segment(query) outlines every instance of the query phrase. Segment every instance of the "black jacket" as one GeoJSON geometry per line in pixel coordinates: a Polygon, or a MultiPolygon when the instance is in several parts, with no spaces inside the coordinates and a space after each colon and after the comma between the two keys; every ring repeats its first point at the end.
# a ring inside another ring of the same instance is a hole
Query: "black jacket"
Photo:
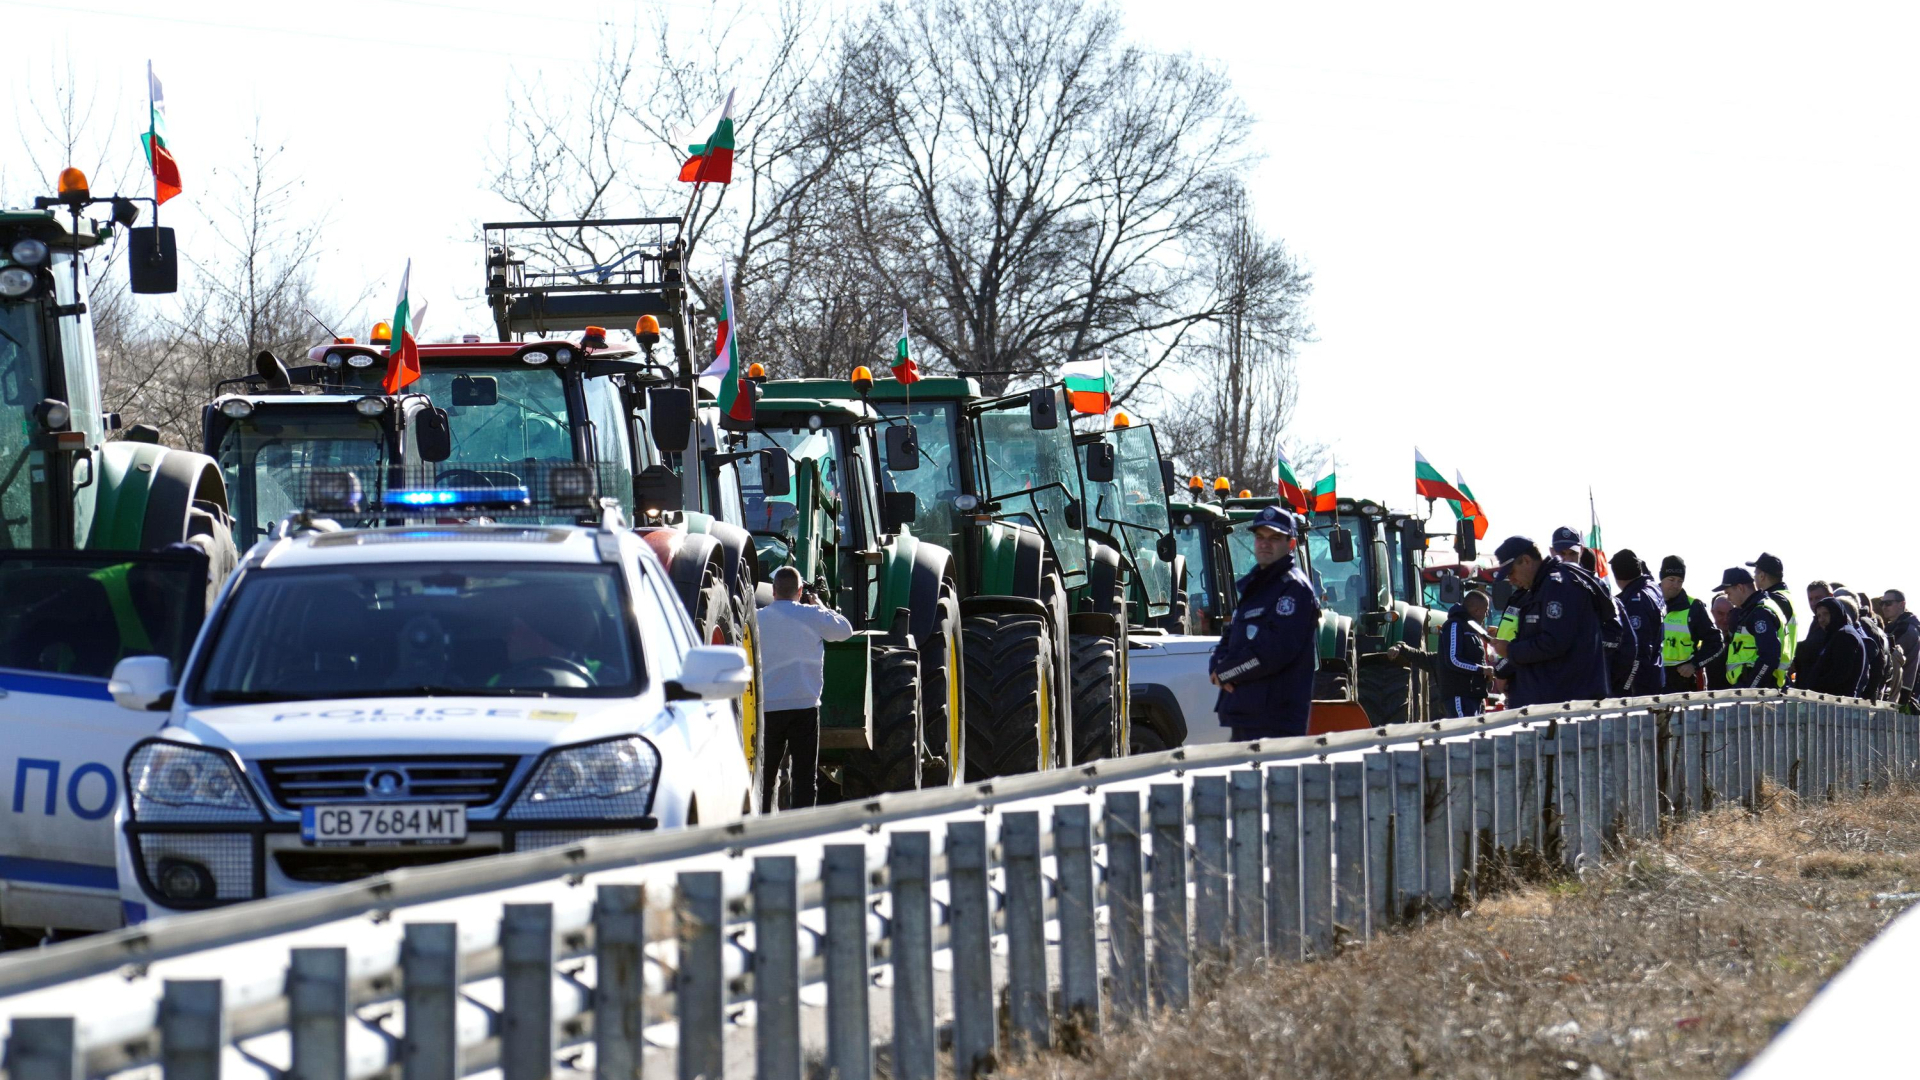
{"type": "Polygon", "coordinates": [[[1890,697],[1889,691],[1891,646],[1886,633],[1875,617],[1858,617],[1856,623],[1863,633],[1866,645],[1866,679],[1861,696],[1878,700],[1890,697]]]}
{"type": "Polygon", "coordinates": [[[1828,612],[1829,622],[1820,651],[1802,670],[1803,688],[1815,692],[1846,697],[1858,696],[1865,682],[1867,645],[1864,634],[1854,621],[1853,612],[1837,598],[1829,597],[1818,602],[1817,609],[1828,612]]]}
{"type": "Polygon", "coordinates": [[[1550,559],[1541,565],[1534,581],[1519,602],[1519,627],[1507,653],[1513,671],[1509,707],[1605,698],[1609,695],[1610,682],[1602,627],[1613,619],[1613,598],[1577,565],[1550,559]]]}
{"type": "Polygon", "coordinates": [[[1257,567],[1237,583],[1239,603],[1212,654],[1209,672],[1234,689],[1219,693],[1216,706],[1222,725],[1256,738],[1306,735],[1318,654],[1317,644],[1320,604],[1310,583],[1289,555],[1266,569],[1257,567]]]}
{"type": "Polygon", "coordinates": [[[1439,697],[1445,700],[1450,716],[1476,715],[1487,694],[1487,681],[1491,670],[1487,664],[1485,644],[1489,636],[1487,630],[1470,619],[1464,604],[1453,604],[1441,631],[1440,649],[1433,666],[1439,697]]]}
{"type": "Polygon", "coordinates": [[[1665,689],[1662,653],[1664,634],[1665,605],[1657,587],[1647,576],[1643,575],[1620,585],[1619,597],[1625,609],[1628,627],[1634,637],[1632,672],[1625,691],[1630,696],[1659,694],[1665,689]]]}

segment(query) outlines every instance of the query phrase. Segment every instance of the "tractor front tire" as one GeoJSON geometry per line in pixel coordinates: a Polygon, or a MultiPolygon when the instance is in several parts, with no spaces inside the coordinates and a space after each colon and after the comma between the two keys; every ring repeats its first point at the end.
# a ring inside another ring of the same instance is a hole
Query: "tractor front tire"
{"type": "Polygon", "coordinates": [[[1021,613],[966,616],[963,623],[963,637],[967,778],[970,782],[1037,771],[1050,764],[1049,750],[1054,738],[1054,648],[1047,621],[1038,615],[1021,613]]]}
{"type": "Polygon", "coordinates": [[[1071,740],[1073,765],[1119,756],[1127,750],[1119,745],[1118,718],[1118,644],[1115,638],[1107,635],[1077,634],[1071,636],[1072,694],[1071,740]]]}
{"type": "Polygon", "coordinates": [[[1418,718],[1410,715],[1413,682],[1411,670],[1383,661],[1368,662],[1363,658],[1361,662],[1358,685],[1358,700],[1372,725],[1377,726],[1405,723],[1418,718]]]}
{"type": "Polygon", "coordinates": [[[869,798],[886,793],[919,789],[922,781],[919,653],[914,649],[891,647],[879,649],[874,657],[872,695],[874,748],[851,752],[841,766],[838,796],[847,800],[869,798]]]}

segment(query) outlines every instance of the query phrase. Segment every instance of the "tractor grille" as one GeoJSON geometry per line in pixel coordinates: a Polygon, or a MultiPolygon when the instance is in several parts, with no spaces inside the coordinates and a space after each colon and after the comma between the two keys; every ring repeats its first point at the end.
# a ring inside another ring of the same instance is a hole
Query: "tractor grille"
{"type": "Polygon", "coordinates": [[[425,802],[461,803],[473,808],[498,802],[519,758],[509,755],[464,755],[457,758],[347,758],[285,759],[260,763],[268,789],[278,805],[295,810],[310,804],[425,802]],[[399,780],[398,785],[382,784],[382,780],[399,780]]]}

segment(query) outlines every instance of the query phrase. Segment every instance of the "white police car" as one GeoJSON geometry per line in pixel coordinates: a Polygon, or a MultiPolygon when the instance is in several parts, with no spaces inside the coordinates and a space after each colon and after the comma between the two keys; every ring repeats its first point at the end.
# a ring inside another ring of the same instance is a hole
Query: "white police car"
{"type": "Polygon", "coordinates": [[[177,682],[164,657],[130,656],[117,664],[108,689],[124,709],[167,711],[166,725],[126,754],[115,821],[119,889],[128,922],[325,885],[399,868],[554,845],[596,835],[732,819],[751,807],[747,764],[728,705],[751,678],[740,648],[701,645],[662,566],[640,538],[612,522],[600,529],[549,525],[423,525],[366,529],[286,529],[252,549],[214,606],[177,682]]]}

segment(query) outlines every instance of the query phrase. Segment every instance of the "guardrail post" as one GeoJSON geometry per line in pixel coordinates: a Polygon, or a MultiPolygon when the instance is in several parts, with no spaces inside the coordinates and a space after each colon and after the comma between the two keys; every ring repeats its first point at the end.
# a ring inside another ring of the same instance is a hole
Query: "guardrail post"
{"type": "Polygon", "coordinates": [[[867,852],[864,844],[831,844],[823,846],[823,887],[826,931],[825,948],[827,995],[827,1068],[841,1080],[867,1080],[872,1073],[868,986],[871,951],[867,931],[867,852]]]}
{"type": "Polygon", "coordinates": [[[1109,967],[1111,1015],[1117,1023],[1128,1022],[1144,1014],[1147,1006],[1144,890],[1138,793],[1117,791],[1105,795],[1104,819],[1106,851],[1108,926],[1111,955],[1109,967]]]}
{"type": "Polygon", "coordinates": [[[1717,809],[1730,798],[1732,786],[1729,777],[1731,750],[1728,726],[1729,710],[1725,705],[1716,705],[1710,712],[1712,724],[1707,759],[1710,766],[1710,791],[1708,804],[1710,809],[1717,809]]]}
{"type": "Polygon", "coordinates": [[[1228,777],[1223,775],[1194,776],[1192,792],[1194,831],[1194,854],[1192,866],[1195,887],[1193,940],[1195,951],[1219,959],[1225,952],[1229,910],[1228,843],[1228,777]]]}
{"type": "Polygon", "coordinates": [[[1352,941],[1366,936],[1365,764],[1361,761],[1341,761],[1333,765],[1334,797],[1334,918],[1336,926],[1344,929],[1352,941]]]}
{"type": "Polygon", "coordinates": [[[950,947],[953,959],[953,1033],[954,1069],[957,1076],[968,1079],[993,1066],[997,1031],[991,965],[992,932],[990,923],[988,854],[984,821],[957,821],[949,824],[947,841],[950,932],[950,947]]]}
{"type": "Polygon", "coordinates": [[[161,1074],[164,1080],[219,1080],[227,1032],[221,980],[169,980],[164,981],[159,1017],[161,1041],[161,1074]]]}
{"type": "Polygon", "coordinates": [[[1421,748],[1424,782],[1422,791],[1425,886],[1428,909],[1445,911],[1453,908],[1454,882],[1452,878],[1454,836],[1449,778],[1449,762],[1447,744],[1425,743],[1421,748]]]}
{"type": "Polygon", "coordinates": [[[346,1080],[347,970],[347,949],[338,947],[304,947],[291,950],[287,980],[288,1018],[291,1040],[291,1066],[285,1080],[346,1080]]]}
{"type": "Polygon", "coordinates": [[[1816,772],[1819,784],[1815,797],[1825,800],[1832,798],[1838,785],[1837,750],[1837,732],[1833,705],[1828,702],[1819,702],[1814,705],[1819,738],[1818,761],[1816,772]]]}
{"type": "Polygon", "coordinates": [[[1387,751],[1391,766],[1393,786],[1391,895],[1392,917],[1399,921],[1411,921],[1422,917],[1427,890],[1422,853],[1424,848],[1425,822],[1422,757],[1418,749],[1387,751]]]}
{"type": "Polygon", "coordinates": [[[457,924],[446,922],[406,924],[402,946],[404,1029],[400,1042],[403,1080],[453,1080],[462,1073],[457,1039],[456,1016],[460,978],[460,955],[457,924]]]}
{"type": "Polygon", "coordinates": [[[1333,956],[1334,926],[1332,904],[1331,767],[1323,761],[1299,765],[1301,779],[1300,812],[1302,911],[1304,932],[1309,953],[1318,959],[1333,956]]]}
{"type": "MultiPolygon", "coordinates": [[[[595,983],[592,997],[595,1080],[636,1080],[640,1077],[644,1050],[645,906],[643,889],[640,885],[604,884],[597,886],[593,915],[595,960],[595,983]]],[[[759,960],[764,954],[757,946],[755,961],[756,988],[761,977],[759,960]]],[[[765,938],[755,937],[764,946],[765,938]]]]}
{"type": "Polygon", "coordinates": [[[1367,888],[1365,933],[1369,939],[1384,931],[1388,916],[1388,893],[1391,857],[1390,825],[1392,813],[1392,761],[1386,751],[1381,750],[1365,755],[1366,880],[1367,888]]]}
{"type": "Polygon", "coordinates": [[[1702,735],[1703,719],[1702,710],[1689,709],[1685,712],[1682,741],[1682,766],[1685,790],[1684,816],[1696,816],[1705,810],[1705,799],[1702,751],[1702,735]]]}
{"type": "MultiPolygon", "coordinates": [[[[888,938],[893,978],[892,1007],[893,1052],[891,1074],[897,1080],[934,1080],[938,1072],[931,908],[931,836],[925,831],[897,831],[889,836],[889,878],[891,917],[888,938]]],[[[796,967],[794,981],[791,1068],[783,1067],[777,1074],[761,1069],[756,1080],[777,1076],[779,1080],[800,1080],[800,1063],[796,967]]],[[[1063,888],[1063,929],[1065,924],[1063,888]]]]}
{"type": "Polygon", "coordinates": [[[1053,810],[1054,846],[1057,863],[1058,914],[1060,925],[1061,1005],[1065,1020],[1089,1032],[1098,1031],[1100,1015],[1091,818],[1090,808],[1084,803],[1056,805],[1053,810]]]}
{"type": "Polygon", "coordinates": [[[1653,837],[1658,835],[1661,809],[1661,775],[1659,765],[1659,732],[1656,717],[1650,714],[1643,717],[1635,750],[1643,779],[1638,810],[1643,836],[1653,837]]]}
{"type": "Polygon", "coordinates": [[[1598,772],[1596,835],[1601,845],[1617,841],[1620,837],[1619,807],[1623,805],[1622,792],[1626,777],[1615,754],[1616,744],[1620,738],[1619,728],[1624,719],[1617,716],[1600,716],[1589,723],[1594,730],[1598,772]]]}
{"type": "Polygon", "coordinates": [[[1603,834],[1606,821],[1600,778],[1601,751],[1599,719],[1595,717],[1575,722],[1574,726],[1578,733],[1579,761],[1580,848],[1583,858],[1590,862],[1599,858],[1603,850],[1603,834]]]}
{"type": "Polygon", "coordinates": [[[1458,741],[1445,744],[1448,756],[1448,789],[1449,811],[1452,833],[1450,845],[1449,883],[1452,894],[1457,897],[1472,897],[1476,842],[1474,807],[1474,773],[1473,748],[1471,743],[1458,741]]]}
{"type": "Polygon", "coordinates": [[[724,911],[722,875],[717,871],[685,871],[678,873],[675,905],[678,954],[675,986],[678,1027],[678,1074],[681,1080],[717,1080],[724,1075],[724,989],[722,946],[724,911]]]}
{"type": "Polygon", "coordinates": [[[1004,901],[1008,951],[1007,956],[1009,1035],[1028,1049],[1043,1049],[1050,1045],[1046,951],[1039,816],[1037,811],[1012,811],[1002,815],[1001,840],[1005,886],[1004,901]]]}
{"type": "Polygon", "coordinates": [[[1152,880],[1154,900],[1151,966],[1152,994],[1155,1007],[1186,1008],[1190,991],[1190,967],[1188,947],[1187,858],[1185,819],[1185,784],[1153,784],[1150,789],[1150,813],[1152,832],[1152,880]]]}
{"type": "Polygon", "coordinates": [[[1233,955],[1243,961],[1266,954],[1266,893],[1264,847],[1262,775],[1256,768],[1234,771],[1230,776],[1232,886],[1232,930],[1235,942],[1233,955]]]}
{"type": "Polygon", "coordinates": [[[1621,718],[1621,738],[1619,752],[1623,763],[1621,788],[1623,803],[1621,808],[1623,833],[1635,837],[1644,835],[1642,813],[1646,776],[1642,767],[1640,750],[1642,726],[1647,716],[1639,713],[1631,713],[1621,718]]]}
{"type": "Polygon", "coordinates": [[[1749,752],[1747,745],[1747,727],[1745,722],[1750,702],[1737,702],[1727,711],[1727,789],[1730,800],[1741,806],[1749,805],[1750,788],[1746,776],[1749,752]]]}
{"type": "Polygon", "coordinates": [[[1560,821],[1563,857],[1567,867],[1577,867],[1582,854],[1584,837],[1583,818],[1581,752],[1579,723],[1562,718],[1554,721],[1555,747],[1554,793],[1560,821]]]}
{"type": "Polygon", "coordinates": [[[1299,765],[1273,765],[1266,768],[1265,777],[1268,810],[1267,861],[1270,871],[1268,902],[1268,923],[1271,954],[1278,959],[1296,963],[1303,959],[1304,943],[1299,765]]]}
{"type": "Polygon", "coordinates": [[[10,1080],[82,1080],[84,1072],[76,1034],[76,1023],[74,1017],[18,1017],[12,1021],[4,1062],[10,1080]]]}
{"type": "Polygon", "coordinates": [[[1503,863],[1509,858],[1517,843],[1517,815],[1518,811],[1517,788],[1517,749],[1515,735],[1508,733],[1491,737],[1494,757],[1493,772],[1493,831],[1490,844],[1490,851],[1494,859],[1503,863]]]}
{"type": "Polygon", "coordinates": [[[500,1016],[500,1064],[503,1080],[544,1080],[554,1072],[554,1016],[552,992],[554,954],[552,905],[545,903],[504,904],[500,928],[501,972],[503,1005],[500,1016]]]}
{"type": "MultiPolygon", "coordinates": [[[[800,1043],[800,973],[798,949],[798,863],[794,855],[755,857],[751,881],[754,925],[753,976],[754,980],[756,1076],[761,1080],[801,1080],[803,1065],[800,1043]]],[[[894,956],[896,985],[909,980],[901,974],[902,923],[911,924],[912,915],[901,915],[899,901],[895,901],[894,956]]],[[[896,1012],[896,1036],[906,1024],[896,1012]]],[[[925,834],[894,834],[894,844],[899,844],[903,836],[925,834]]],[[[928,917],[924,909],[919,914],[923,928],[928,917]]]]}
{"type": "Polygon", "coordinates": [[[1478,897],[1484,877],[1488,873],[1493,857],[1496,821],[1494,764],[1495,750],[1491,738],[1484,735],[1469,742],[1472,761],[1472,853],[1466,877],[1473,895],[1478,897]]]}
{"type": "Polygon", "coordinates": [[[1527,727],[1513,734],[1516,764],[1516,844],[1540,854],[1543,845],[1542,828],[1544,814],[1541,778],[1541,741],[1536,730],[1527,727]]]}
{"type": "Polygon", "coordinates": [[[1784,704],[1788,719],[1790,732],[1790,742],[1793,758],[1789,771],[1792,787],[1797,797],[1802,800],[1809,798],[1814,788],[1812,773],[1814,740],[1807,703],[1797,699],[1789,699],[1784,704]]]}

